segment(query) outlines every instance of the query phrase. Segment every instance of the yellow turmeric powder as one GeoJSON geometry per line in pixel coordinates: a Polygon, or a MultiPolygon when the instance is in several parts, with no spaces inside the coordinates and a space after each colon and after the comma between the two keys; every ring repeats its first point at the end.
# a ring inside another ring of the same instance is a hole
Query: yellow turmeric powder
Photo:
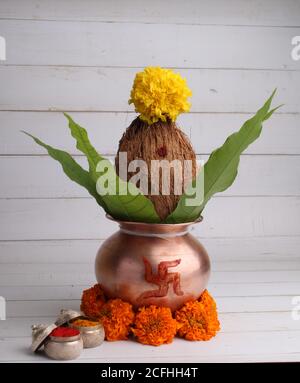
{"type": "Polygon", "coordinates": [[[80,327],[91,327],[99,325],[100,323],[96,321],[85,319],[79,319],[79,318],[72,321],[73,326],[74,325],[80,327]]]}

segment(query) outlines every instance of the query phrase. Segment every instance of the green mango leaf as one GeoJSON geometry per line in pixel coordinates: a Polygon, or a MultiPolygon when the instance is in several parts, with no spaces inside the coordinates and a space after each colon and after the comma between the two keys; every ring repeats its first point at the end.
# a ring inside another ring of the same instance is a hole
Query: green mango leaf
{"type": "MultiPolygon", "coordinates": [[[[216,193],[222,192],[232,185],[237,175],[240,158],[241,153],[253,142],[260,136],[262,129],[262,123],[270,117],[278,107],[270,110],[271,103],[276,91],[275,89],[271,96],[262,107],[251,119],[247,120],[239,131],[229,136],[223,145],[219,148],[213,151],[204,166],[204,197],[202,203],[195,206],[189,206],[188,200],[194,197],[188,192],[182,195],[176,208],[166,219],[166,223],[171,223],[192,222],[198,219],[205,206],[211,197],[216,193]]],[[[197,182],[199,178],[203,176],[200,172],[200,176],[197,176],[197,182]]],[[[195,182],[194,180],[193,187],[195,182]]]]}
{"type": "Polygon", "coordinates": [[[99,154],[89,141],[88,135],[85,129],[77,124],[69,115],[64,113],[68,120],[71,133],[76,142],[76,146],[87,158],[89,165],[89,171],[92,178],[97,184],[103,186],[105,182],[109,185],[115,185],[114,191],[107,190],[103,187],[97,187],[98,195],[101,199],[106,207],[106,212],[116,219],[152,223],[159,222],[160,219],[155,210],[153,203],[141,193],[141,191],[131,183],[128,183],[120,179],[116,173],[113,165],[106,159],[99,154]],[[103,178],[105,181],[101,182],[103,178]],[[106,192],[108,194],[102,194],[106,192]]]}
{"type": "MultiPolygon", "coordinates": [[[[96,187],[98,192],[102,197],[108,208],[110,215],[121,220],[154,223],[160,222],[160,220],[151,201],[143,195],[139,189],[132,183],[123,181],[120,177],[117,176],[115,169],[108,160],[98,163],[101,167],[101,175],[98,179],[96,187]],[[106,184],[114,187],[111,192],[110,187],[106,187],[106,184]],[[105,172],[102,171],[106,168],[105,172]]],[[[100,169],[98,165],[97,170],[100,169]]]]}
{"type": "Polygon", "coordinates": [[[71,132],[72,137],[76,140],[76,145],[77,149],[81,151],[86,157],[88,161],[89,165],[89,171],[92,177],[96,182],[99,176],[97,173],[96,168],[100,161],[105,160],[96,150],[91,144],[89,140],[88,135],[85,129],[76,123],[74,121],[66,112],[64,114],[68,120],[69,124],[69,128],[71,132]]]}
{"type": "Polygon", "coordinates": [[[103,202],[97,192],[96,188],[96,184],[90,176],[89,172],[85,170],[74,160],[70,154],[66,152],[52,147],[46,144],[34,136],[24,131],[22,132],[31,137],[37,144],[45,148],[50,156],[61,164],[64,171],[67,176],[73,181],[86,188],[90,194],[94,197],[99,205],[105,207],[103,202]]]}

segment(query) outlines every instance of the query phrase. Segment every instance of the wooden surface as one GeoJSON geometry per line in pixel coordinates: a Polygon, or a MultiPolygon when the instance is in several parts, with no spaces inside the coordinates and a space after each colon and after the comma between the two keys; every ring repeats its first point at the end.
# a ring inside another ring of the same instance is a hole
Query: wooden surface
{"type": "MultiPolygon", "coordinates": [[[[132,340],[119,342],[106,342],[99,348],[84,351],[78,362],[148,362],[152,361],[165,362],[237,362],[300,361],[300,320],[293,320],[292,315],[293,304],[291,299],[300,292],[300,260],[257,260],[213,261],[212,267],[213,271],[209,289],[216,299],[222,329],[215,338],[208,342],[189,342],[176,338],[172,344],[159,347],[143,346],[132,340]]],[[[30,326],[34,323],[52,323],[61,308],[79,309],[79,299],[82,289],[93,283],[94,278],[91,263],[78,263],[73,265],[57,264],[45,264],[43,277],[48,276],[48,283],[43,286],[6,286],[3,291],[9,300],[7,307],[9,320],[0,322],[0,361],[45,362],[51,362],[41,353],[35,355],[30,352],[30,326]],[[78,280],[73,284],[76,276],[86,274],[86,281],[78,280]],[[54,274],[55,282],[49,282],[54,274]],[[60,274],[63,278],[58,282],[60,274]]],[[[2,269],[8,276],[18,272],[28,276],[41,272],[41,265],[27,264],[15,269],[15,265],[2,269]]],[[[300,316],[300,306],[298,312],[300,316]]]]}
{"type": "Polygon", "coordinates": [[[260,139],[242,155],[238,177],[231,188],[210,201],[205,211],[203,223],[195,227],[194,233],[206,246],[211,257],[213,270],[209,288],[217,299],[223,331],[209,343],[191,343],[178,340],[172,345],[160,348],[143,347],[131,342],[115,344],[106,343],[101,349],[86,351],[81,360],[98,361],[134,360],[140,354],[140,360],[243,361],[300,360],[300,321],[291,320],[292,297],[300,295],[300,162],[300,105],[299,100],[300,62],[291,59],[291,37],[300,34],[300,2],[296,0],[240,0],[182,1],[142,0],[72,0],[72,7],[69,0],[0,0],[0,35],[6,38],[7,60],[0,62],[0,295],[6,297],[9,320],[0,323],[0,360],[44,361],[43,357],[35,357],[28,352],[30,323],[42,321],[52,321],[62,307],[77,307],[82,289],[94,283],[93,262],[97,248],[117,227],[104,219],[103,213],[80,187],[68,181],[57,164],[47,156],[43,150],[19,131],[26,130],[48,143],[69,151],[82,165],[86,162],[76,149],[61,111],[67,111],[87,129],[92,141],[101,153],[112,158],[122,133],[136,115],[127,102],[135,73],[147,64],[172,67],[186,77],[193,92],[191,113],[179,117],[179,125],[190,138],[199,158],[204,159],[247,119],[251,116],[277,86],[275,104],[285,103],[265,125],[260,139]]]}
{"type": "Polygon", "coordinates": [[[72,8],[67,1],[55,0],[27,0],[26,4],[21,0],[1,0],[1,15],[5,18],[9,19],[82,21],[119,22],[167,23],[176,24],[193,24],[226,25],[277,26],[284,27],[299,26],[299,18],[300,6],[298,0],[254,0],[250,1],[232,0],[212,0],[208,3],[201,0],[189,0],[184,3],[180,0],[172,0],[172,7],[168,2],[160,0],[153,0],[150,5],[148,1],[130,0],[89,0],[84,3],[80,0],[72,0],[72,8]]]}

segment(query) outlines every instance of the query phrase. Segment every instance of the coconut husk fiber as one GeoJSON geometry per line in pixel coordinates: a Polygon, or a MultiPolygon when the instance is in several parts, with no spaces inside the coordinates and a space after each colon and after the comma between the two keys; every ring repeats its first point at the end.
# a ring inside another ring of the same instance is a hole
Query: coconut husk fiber
{"type": "MultiPolygon", "coordinates": [[[[197,166],[195,153],[187,136],[178,128],[174,122],[164,122],[160,121],[153,124],[149,125],[137,117],[126,130],[120,141],[117,155],[115,159],[117,173],[119,174],[119,152],[127,152],[128,165],[133,160],[140,159],[144,160],[147,164],[149,170],[148,175],[148,182],[149,188],[147,197],[153,202],[155,209],[161,220],[164,220],[170,213],[174,211],[179,201],[180,195],[175,195],[174,190],[174,174],[180,174],[171,169],[170,176],[170,195],[162,195],[162,172],[159,173],[159,195],[151,195],[151,160],[179,160],[181,164],[180,170],[182,170],[181,175],[185,182],[190,182],[191,178],[195,179],[197,166]],[[191,173],[189,178],[183,176],[184,169],[183,160],[192,160],[191,173]]],[[[139,172],[133,173],[127,171],[127,182],[135,174],[139,172]]]]}

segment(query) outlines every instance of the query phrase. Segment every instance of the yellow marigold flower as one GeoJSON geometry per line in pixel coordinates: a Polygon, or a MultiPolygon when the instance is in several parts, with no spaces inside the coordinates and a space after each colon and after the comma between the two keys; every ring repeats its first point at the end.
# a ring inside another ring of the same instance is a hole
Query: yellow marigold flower
{"type": "Polygon", "coordinates": [[[105,303],[101,309],[100,316],[100,321],[103,325],[105,332],[105,336],[106,340],[110,341],[121,340],[126,340],[130,331],[130,327],[134,320],[135,315],[133,310],[132,305],[119,299],[113,299],[105,303]]]}
{"type": "Polygon", "coordinates": [[[175,317],[180,326],[179,328],[178,335],[188,340],[208,340],[215,336],[217,332],[220,328],[220,324],[218,319],[215,301],[213,299],[206,290],[201,296],[198,301],[192,301],[188,302],[180,309],[176,311],[175,317]]]}
{"type": "Polygon", "coordinates": [[[144,344],[158,346],[165,343],[171,343],[177,331],[177,323],[175,319],[173,319],[172,314],[170,309],[166,307],[157,307],[153,305],[147,307],[142,307],[137,314],[135,320],[134,324],[134,328],[132,328],[132,331],[137,338],[139,342],[144,344]]]}
{"type": "Polygon", "coordinates": [[[129,104],[133,103],[135,106],[135,111],[140,114],[140,118],[145,121],[150,125],[160,120],[166,122],[168,119],[174,121],[180,113],[186,112],[190,110],[190,103],[186,100],[193,94],[186,84],[186,80],[176,73],[171,70],[158,67],[147,67],[141,72],[137,73],[134,82],[130,97],[129,104]]]}

